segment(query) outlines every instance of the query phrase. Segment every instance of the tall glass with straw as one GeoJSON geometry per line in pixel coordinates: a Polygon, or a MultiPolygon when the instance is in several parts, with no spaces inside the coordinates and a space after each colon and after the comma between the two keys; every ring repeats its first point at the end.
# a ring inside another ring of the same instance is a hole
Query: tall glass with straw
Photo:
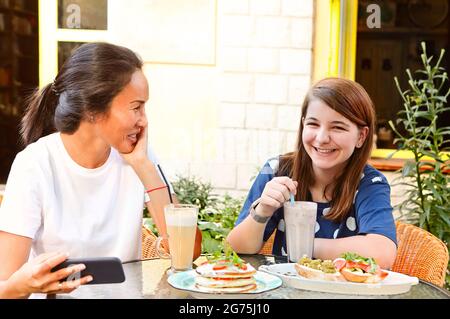
{"type": "Polygon", "coordinates": [[[305,255],[311,258],[313,257],[313,253],[315,233],[315,228],[317,212],[317,203],[305,201],[295,201],[293,196],[291,193],[290,201],[284,204],[284,219],[285,223],[287,252],[289,261],[293,262],[297,262],[301,257],[305,255]]]}

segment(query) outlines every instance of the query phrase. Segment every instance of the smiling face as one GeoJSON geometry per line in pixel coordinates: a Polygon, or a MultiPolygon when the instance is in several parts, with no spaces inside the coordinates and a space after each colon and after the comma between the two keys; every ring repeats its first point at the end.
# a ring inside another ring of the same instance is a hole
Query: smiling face
{"type": "Polygon", "coordinates": [[[105,142],[116,149],[121,153],[130,153],[134,148],[138,139],[139,135],[148,124],[145,112],[145,105],[149,96],[149,91],[147,79],[141,70],[137,70],[132,76],[130,81],[119,94],[115,96],[107,113],[96,118],[96,127],[98,136],[102,138],[105,142]]]}
{"type": "Polygon", "coordinates": [[[367,127],[360,128],[341,114],[335,111],[322,101],[318,99],[313,99],[308,103],[307,111],[302,120],[303,124],[302,141],[305,149],[312,161],[312,165],[315,172],[323,171],[334,175],[344,168],[346,163],[353,153],[355,149],[361,147],[367,135],[368,131],[367,127]]]}

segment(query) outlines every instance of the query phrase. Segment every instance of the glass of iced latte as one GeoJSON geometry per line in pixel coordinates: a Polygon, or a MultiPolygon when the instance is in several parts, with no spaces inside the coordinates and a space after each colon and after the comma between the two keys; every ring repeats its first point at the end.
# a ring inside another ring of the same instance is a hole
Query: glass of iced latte
{"type": "MultiPolygon", "coordinates": [[[[166,224],[171,262],[171,272],[178,272],[192,269],[193,256],[195,240],[197,225],[198,207],[194,205],[174,204],[169,204],[164,207],[165,220],[166,224]]],[[[157,248],[158,254],[162,257],[160,253],[161,249],[160,249],[162,237],[158,237],[157,248]]]]}

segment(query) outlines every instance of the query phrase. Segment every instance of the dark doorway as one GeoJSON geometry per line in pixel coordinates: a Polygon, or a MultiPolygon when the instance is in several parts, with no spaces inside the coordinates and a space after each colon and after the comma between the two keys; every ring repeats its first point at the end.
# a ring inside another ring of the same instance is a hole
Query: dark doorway
{"type": "MultiPolygon", "coordinates": [[[[405,71],[408,67],[412,72],[423,68],[420,57],[421,51],[420,42],[425,41],[427,45],[427,55],[436,57],[433,61],[438,59],[441,49],[446,49],[445,59],[441,65],[448,70],[450,55],[448,48],[449,40],[449,5],[448,0],[402,0],[396,1],[382,0],[358,1],[358,22],[356,68],[356,81],[364,86],[374,102],[377,115],[377,148],[396,148],[393,143],[394,135],[388,124],[388,120],[395,120],[399,111],[403,108],[401,98],[394,81],[395,75],[399,80],[402,90],[407,90],[407,76],[405,71]],[[366,20],[371,13],[366,11],[369,4],[376,4],[380,7],[381,26],[370,28],[366,20]]],[[[450,115],[447,111],[442,118],[439,124],[443,126],[450,125],[450,115]]]]}
{"type": "Polygon", "coordinates": [[[39,48],[38,37],[39,33],[38,26],[38,0],[2,0],[0,4],[0,184],[5,183],[12,163],[16,155],[22,148],[19,136],[19,125],[24,109],[24,101],[39,84],[39,48]]]}

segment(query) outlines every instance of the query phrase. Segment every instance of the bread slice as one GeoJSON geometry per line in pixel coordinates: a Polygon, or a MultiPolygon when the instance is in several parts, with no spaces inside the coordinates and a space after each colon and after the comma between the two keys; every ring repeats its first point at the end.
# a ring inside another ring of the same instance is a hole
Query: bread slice
{"type": "Polygon", "coordinates": [[[345,280],[342,276],[340,272],[330,273],[326,273],[320,270],[315,269],[295,263],[295,268],[298,274],[303,277],[310,279],[322,280],[331,281],[343,281],[345,280]]]}
{"type": "Polygon", "coordinates": [[[342,268],[341,273],[346,280],[351,282],[364,283],[377,283],[381,281],[381,277],[375,274],[366,273],[354,272],[351,271],[347,268],[342,268]]]}
{"type": "Polygon", "coordinates": [[[197,276],[195,279],[195,283],[200,286],[208,288],[226,288],[239,287],[251,285],[256,283],[255,279],[253,277],[249,278],[241,279],[240,278],[234,279],[229,279],[225,280],[208,278],[207,277],[197,276]]]}
{"type": "Polygon", "coordinates": [[[199,291],[209,293],[240,293],[249,292],[256,289],[257,287],[256,283],[248,285],[239,287],[206,287],[196,284],[196,287],[199,291]]]}

